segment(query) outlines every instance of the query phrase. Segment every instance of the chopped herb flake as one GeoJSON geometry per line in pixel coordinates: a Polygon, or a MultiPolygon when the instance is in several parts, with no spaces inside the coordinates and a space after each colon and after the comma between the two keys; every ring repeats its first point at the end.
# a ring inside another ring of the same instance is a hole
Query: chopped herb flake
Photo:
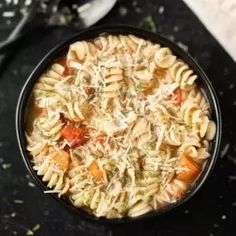
{"type": "Polygon", "coordinates": [[[11,168],[12,165],[9,163],[3,163],[2,165],[2,169],[6,170],[10,168],[11,168]]]}
{"type": "Polygon", "coordinates": [[[32,229],[34,232],[38,231],[40,228],[40,224],[36,224],[32,229]]]}
{"type": "Polygon", "coordinates": [[[140,27],[145,29],[147,30],[151,30],[149,31],[155,32],[157,31],[155,22],[154,21],[151,15],[148,16],[144,18],[143,19],[139,24],[140,27]]]}
{"type": "Polygon", "coordinates": [[[137,91],[141,91],[145,90],[148,86],[148,84],[143,82],[139,82],[141,83],[137,83],[135,86],[135,90],[137,91]]]}
{"type": "Polygon", "coordinates": [[[28,229],[26,233],[26,235],[35,235],[35,232],[39,230],[40,228],[40,224],[36,224],[32,229],[28,229]]]}
{"type": "Polygon", "coordinates": [[[26,235],[34,235],[34,232],[32,230],[28,229],[26,233],[26,235]]]}
{"type": "Polygon", "coordinates": [[[23,204],[24,202],[24,201],[19,199],[15,199],[14,202],[16,204],[23,204]]]}
{"type": "Polygon", "coordinates": [[[15,217],[16,215],[15,211],[14,213],[13,211],[11,214],[11,217],[15,217]]]}
{"type": "Polygon", "coordinates": [[[151,141],[153,142],[148,142],[144,144],[144,149],[149,150],[154,150],[156,146],[156,141],[151,141]]]}

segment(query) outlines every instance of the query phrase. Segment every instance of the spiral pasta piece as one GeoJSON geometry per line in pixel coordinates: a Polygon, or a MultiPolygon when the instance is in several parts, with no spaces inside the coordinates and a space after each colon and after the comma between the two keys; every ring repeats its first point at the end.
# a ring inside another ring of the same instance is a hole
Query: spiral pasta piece
{"type": "Polygon", "coordinates": [[[180,86],[180,88],[187,91],[195,87],[195,80],[197,79],[197,75],[193,74],[193,72],[189,67],[189,66],[181,61],[176,61],[172,66],[170,69],[170,73],[172,80],[177,82],[180,86]]]}
{"type": "Polygon", "coordinates": [[[176,56],[172,55],[170,49],[168,48],[160,48],[160,49],[156,51],[154,59],[157,66],[161,67],[162,68],[167,68],[171,66],[175,63],[176,59],[176,56]]]}
{"type": "Polygon", "coordinates": [[[180,180],[174,179],[171,183],[164,187],[160,190],[160,194],[155,196],[155,200],[157,205],[162,204],[160,205],[165,205],[170,202],[174,202],[181,198],[185,192],[187,188],[187,184],[180,180]]]}
{"type": "Polygon", "coordinates": [[[214,136],[215,138],[216,130],[216,125],[214,121],[213,123],[212,119],[210,122],[209,120],[208,126],[206,132],[206,139],[210,141],[213,140],[214,136]]]}
{"type": "Polygon", "coordinates": [[[35,121],[35,127],[40,133],[44,138],[54,141],[58,140],[61,136],[60,131],[63,125],[62,121],[60,119],[60,115],[59,113],[49,112],[49,114],[45,117],[40,117],[36,120],[35,121]]]}
{"type": "Polygon", "coordinates": [[[122,87],[123,76],[123,72],[122,69],[117,68],[110,68],[112,69],[108,69],[105,74],[106,74],[106,77],[104,81],[105,84],[103,90],[103,97],[107,99],[112,98],[114,98],[120,95],[120,91],[122,87]]]}
{"type": "Polygon", "coordinates": [[[61,65],[57,63],[56,63],[51,66],[51,67],[47,72],[47,73],[40,77],[39,81],[40,82],[35,85],[35,89],[37,89],[45,91],[50,91],[54,90],[55,85],[62,80],[62,76],[64,72],[65,68],[61,65]]]}
{"type": "Polygon", "coordinates": [[[130,209],[128,213],[128,216],[132,217],[136,217],[144,214],[148,212],[152,209],[150,205],[146,202],[145,201],[141,201],[139,202],[130,209]]]}
{"type": "Polygon", "coordinates": [[[136,124],[135,122],[134,126],[132,130],[131,137],[132,140],[136,140],[137,144],[138,147],[142,147],[146,142],[150,141],[151,138],[150,125],[147,120],[143,118],[144,119],[137,119],[136,124]]]}
{"type": "Polygon", "coordinates": [[[183,93],[183,100],[190,100],[194,102],[192,103],[196,103],[199,107],[200,109],[201,107],[202,113],[203,113],[207,114],[208,112],[209,106],[204,95],[203,96],[202,92],[196,89],[193,89],[189,91],[185,91],[185,93],[183,93]]]}
{"type": "Polygon", "coordinates": [[[40,176],[43,176],[41,181],[48,182],[47,186],[50,188],[53,188],[59,195],[60,196],[64,194],[68,191],[69,187],[69,180],[68,178],[64,176],[64,174],[66,170],[61,168],[60,163],[61,162],[57,163],[58,159],[49,158],[45,158],[40,165],[36,165],[32,168],[38,172],[36,173],[40,176]]]}
{"type": "Polygon", "coordinates": [[[80,61],[84,61],[88,59],[93,57],[96,51],[96,49],[94,45],[88,42],[84,41],[80,41],[72,44],[71,45],[69,49],[69,51],[67,55],[67,60],[70,61],[78,60],[80,61]]]}

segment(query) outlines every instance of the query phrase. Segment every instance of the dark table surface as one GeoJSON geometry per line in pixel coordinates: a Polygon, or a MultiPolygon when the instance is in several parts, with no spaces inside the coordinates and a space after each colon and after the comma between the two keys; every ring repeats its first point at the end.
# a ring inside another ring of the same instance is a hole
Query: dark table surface
{"type": "MultiPolygon", "coordinates": [[[[179,208],[163,216],[130,225],[106,226],[86,222],[66,210],[48,195],[43,194],[28,174],[20,155],[16,141],[14,119],[17,99],[22,86],[33,68],[46,53],[58,43],[74,34],[75,30],[68,28],[55,28],[48,32],[39,31],[27,38],[9,55],[10,59],[0,75],[0,235],[33,235],[130,235],[160,235],[164,236],[175,235],[225,235],[236,235],[236,147],[235,143],[236,135],[236,128],[235,124],[236,118],[236,65],[190,10],[179,0],[125,0],[121,0],[115,7],[99,24],[108,23],[122,23],[145,27],[155,30],[185,47],[188,46],[188,51],[198,61],[210,78],[218,94],[221,104],[223,119],[223,137],[220,155],[213,172],[199,192],[189,201],[179,208]]],[[[1,18],[5,1],[0,0],[0,39],[3,39],[16,23],[17,18],[1,18]]]]}

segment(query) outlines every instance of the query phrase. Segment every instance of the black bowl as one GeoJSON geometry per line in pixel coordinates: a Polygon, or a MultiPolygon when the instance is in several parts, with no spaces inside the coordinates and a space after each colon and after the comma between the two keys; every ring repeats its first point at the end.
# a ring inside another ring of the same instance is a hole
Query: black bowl
{"type": "Polygon", "coordinates": [[[86,40],[96,38],[100,33],[117,34],[132,34],[170,48],[173,52],[193,69],[194,73],[198,75],[198,83],[205,95],[210,105],[211,117],[216,123],[217,131],[214,139],[211,145],[210,152],[211,156],[206,162],[200,176],[195,182],[185,197],[172,204],[168,205],[164,208],[157,211],[153,211],[135,218],[126,217],[121,219],[113,219],[99,218],[73,206],[69,201],[63,198],[59,198],[54,194],[50,194],[63,205],[75,212],[83,218],[103,223],[121,223],[135,221],[163,214],[179,206],[191,198],[200,188],[207,179],[215,164],[218,154],[220,145],[222,124],[220,108],[216,94],[209,80],[206,75],[200,67],[189,54],[184,51],[175,44],[162,36],[134,27],[122,25],[108,25],[88,29],[78,33],[70,39],[64,42],[52,50],[40,61],[27,80],[21,91],[17,105],[16,116],[16,131],[19,147],[25,164],[32,177],[34,178],[40,187],[44,190],[48,190],[47,186],[36,173],[33,169],[30,156],[26,149],[25,126],[26,108],[28,100],[32,90],[33,86],[41,74],[46,70],[50,63],[68,49],[68,46],[72,43],[78,40],[86,40]]]}

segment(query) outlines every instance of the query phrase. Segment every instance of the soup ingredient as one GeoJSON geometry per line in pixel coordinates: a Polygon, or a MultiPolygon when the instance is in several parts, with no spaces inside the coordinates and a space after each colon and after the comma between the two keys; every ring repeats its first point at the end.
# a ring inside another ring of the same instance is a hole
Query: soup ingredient
{"type": "Polygon", "coordinates": [[[93,87],[89,86],[88,86],[86,87],[85,88],[85,92],[89,95],[93,95],[95,93],[95,89],[93,87]]]}
{"type": "Polygon", "coordinates": [[[179,87],[174,91],[174,95],[173,98],[174,96],[173,103],[174,104],[178,106],[181,105],[182,100],[181,91],[180,87],[179,87]]]}
{"type": "Polygon", "coordinates": [[[107,137],[106,135],[102,134],[101,134],[97,136],[96,140],[101,143],[104,143],[106,141],[107,137]]]}
{"type": "Polygon", "coordinates": [[[194,181],[199,174],[201,169],[198,164],[189,157],[187,156],[183,156],[180,161],[180,163],[182,166],[187,168],[189,170],[182,171],[179,175],[178,173],[177,178],[186,182],[190,183],[194,181]]]}
{"type": "Polygon", "coordinates": [[[89,169],[89,170],[92,176],[96,178],[97,181],[102,181],[103,179],[103,174],[102,169],[101,171],[96,161],[94,161],[90,164],[89,169]]]}
{"type": "Polygon", "coordinates": [[[56,162],[58,166],[61,170],[66,171],[69,167],[69,159],[70,159],[69,155],[66,151],[62,150],[59,151],[52,157],[55,162],[56,162]]]}
{"type": "Polygon", "coordinates": [[[85,144],[89,138],[87,129],[83,127],[79,127],[75,125],[69,124],[68,124],[62,129],[61,134],[61,136],[66,139],[67,142],[70,147],[79,146],[85,144]]]}

